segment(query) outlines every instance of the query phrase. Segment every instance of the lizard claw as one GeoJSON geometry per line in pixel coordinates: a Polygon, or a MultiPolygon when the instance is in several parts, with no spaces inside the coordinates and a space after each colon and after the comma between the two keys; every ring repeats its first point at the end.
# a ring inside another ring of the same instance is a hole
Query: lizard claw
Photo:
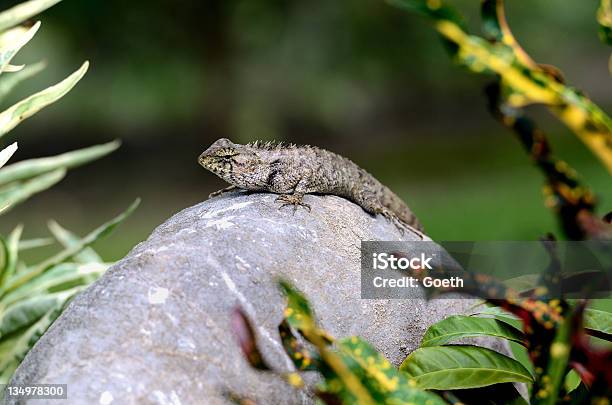
{"type": "Polygon", "coordinates": [[[303,195],[297,195],[283,194],[278,197],[274,202],[280,202],[281,204],[279,208],[280,209],[286,206],[293,206],[293,215],[296,212],[298,207],[301,206],[305,208],[311,213],[311,209],[310,205],[303,202],[303,195]]]}
{"type": "Polygon", "coordinates": [[[392,223],[393,223],[403,237],[407,231],[409,231],[416,234],[420,239],[424,239],[422,234],[414,229],[409,225],[400,220],[396,214],[389,210],[383,210],[381,213],[382,216],[392,223]]]}

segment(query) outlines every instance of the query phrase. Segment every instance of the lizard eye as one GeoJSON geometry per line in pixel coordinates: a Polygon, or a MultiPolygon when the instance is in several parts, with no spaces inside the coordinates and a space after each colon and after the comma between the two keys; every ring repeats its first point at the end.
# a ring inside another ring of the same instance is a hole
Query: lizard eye
{"type": "Polygon", "coordinates": [[[239,154],[236,150],[227,148],[219,150],[216,154],[217,156],[223,158],[230,158],[238,155],[239,154]]]}

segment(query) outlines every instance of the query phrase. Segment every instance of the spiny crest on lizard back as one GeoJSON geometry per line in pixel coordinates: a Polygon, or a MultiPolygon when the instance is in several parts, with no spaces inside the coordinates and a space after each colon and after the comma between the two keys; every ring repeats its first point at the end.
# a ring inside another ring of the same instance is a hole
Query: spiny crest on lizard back
{"type": "Polygon", "coordinates": [[[257,149],[248,145],[235,144],[226,138],[222,138],[213,143],[209,148],[200,155],[198,160],[200,165],[234,186],[249,190],[260,190],[265,186],[271,170],[271,164],[266,160],[264,156],[260,156],[257,149]]]}
{"type": "Polygon", "coordinates": [[[270,150],[289,149],[293,149],[297,148],[297,145],[290,143],[284,143],[281,141],[255,141],[247,144],[246,146],[261,150],[270,150]]]}

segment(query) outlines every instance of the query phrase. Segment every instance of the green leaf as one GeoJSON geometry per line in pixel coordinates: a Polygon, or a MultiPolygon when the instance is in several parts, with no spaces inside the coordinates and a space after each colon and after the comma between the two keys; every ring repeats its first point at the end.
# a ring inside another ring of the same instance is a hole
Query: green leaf
{"type": "Polygon", "coordinates": [[[387,404],[405,403],[428,404],[445,404],[441,397],[417,388],[415,382],[410,380],[406,375],[398,370],[382,355],[378,352],[366,341],[355,336],[340,340],[337,345],[345,362],[353,374],[357,375],[376,403],[387,404]]]}
{"type": "Polygon", "coordinates": [[[24,69],[25,67],[25,65],[15,65],[9,64],[5,66],[4,71],[5,72],[12,72],[10,73],[18,72],[24,69]]]}
{"type": "Polygon", "coordinates": [[[38,238],[36,239],[24,240],[20,241],[18,248],[20,252],[26,250],[49,246],[55,243],[52,238],[38,238]]]}
{"type": "Polygon", "coordinates": [[[31,28],[22,34],[18,35],[10,42],[5,46],[0,49],[0,75],[6,70],[10,62],[23,46],[25,46],[34,36],[40,27],[40,22],[36,22],[31,28]]]}
{"type": "Polygon", "coordinates": [[[0,168],[3,167],[16,151],[18,147],[16,142],[12,143],[12,144],[0,151],[0,168]]]}
{"type": "Polygon", "coordinates": [[[50,187],[56,184],[64,178],[66,173],[66,169],[59,169],[57,170],[40,175],[22,183],[17,187],[12,187],[7,190],[0,191],[0,214],[5,212],[15,205],[26,200],[33,195],[50,187]]]}
{"type": "MultiPolygon", "coordinates": [[[[0,339],[0,375],[6,380],[0,380],[0,384],[6,384],[14,371],[26,354],[59,315],[66,302],[72,297],[70,296],[63,302],[58,302],[58,305],[50,309],[37,321],[23,332],[5,339],[0,339]]],[[[74,288],[72,296],[80,291],[82,288],[74,288]]]]}
{"type": "Polygon", "coordinates": [[[51,268],[39,276],[4,296],[0,301],[3,306],[10,306],[21,300],[27,299],[30,297],[53,293],[73,288],[77,286],[87,286],[100,277],[108,268],[111,265],[107,263],[89,263],[85,264],[73,263],[61,263],[51,268]]]}
{"type": "Polygon", "coordinates": [[[128,209],[116,217],[99,227],[83,238],[76,244],[64,250],[26,271],[18,273],[7,282],[7,285],[2,288],[2,293],[0,297],[4,297],[8,293],[25,284],[54,266],[64,262],[78,253],[84,248],[89,246],[98,240],[111,232],[133,212],[141,202],[138,198],[128,209]]]}
{"type": "Polygon", "coordinates": [[[421,347],[444,345],[452,341],[462,338],[480,336],[490,336],[505,339],[523,344],[524,336],[521,331],[506,323],[497,320],[493,318],[482,318],[459,315],[455,316],[451,316],[429,327],[424,336],[421,343],[421,347]]]}
{"type": "Polygon", "coordinates": [[[31,0],[17,5],[0,13],[0,31],[10,28],[27,20],[48,8],[56,4],[62,0],[31,0]]]}
{"type": "Polygon", "coordinates": [[[26,160],[5,167],[0,170],[0,185],[6,184],[27,179],[48,172],[59,169],[71,169],[100,158],[116,150],[120,145],[120,141],[115,141],[78,150],[51,157],[26,160]]]}
{"type": "Polygon", "coordinates": [[[324,330],[318,328],[312,311],[308,302],[304,296],[288,282],[281,280],[279,285],[284,291],[287,296],[287,307],[285,313],[285,319],[290,326],[298,330],[304,337],[308,341],[314,345],[318,351],[322,360],[325,364],[325,369],[329,371],[334,377],[339,385],[345,388],[344,391],[349,393],[354,400],[362,404],[374,404],[370,395],[355,375],[350,371],[340,355],[331,351],[329,347],[333,340],[324,330]]]}
{"type": "Polygon", "coordinates": [[[312,310],[308,301],[299,291],[291,286],[288,282],[281,280],[279,284],[281,288],[285,293],[287,297],[287,307],[285,311],[285,318],[291,327],[301,331],[308,341],[316,345],[322,344],[331,344],[334,340],[325,331],[317,327],[312,310]],[[321,339],[321,342],[314,341],[321,339]]]}
{"type": "Polygon", "coordinates": [[[515,315],[499,307],[495,306],[488,306],[488,307],[480,309],[473,316],[480,316],[491,317],[508,324],[516,328],[517,329],[521,330],[522,326],[521,320],[515,315]]]}
{"type": "Polygon", "coordinates": [[[7,261],[5,266],[3,270],[0,274],[0,285],[3,285],[6,280],[12,276],[15,272],[17,267],[19,248],[19,243],[23,230],[23,226],[19,225],[12,231],[7,240],[6,245],[7,261]]]}
{"type": "MultiPolygon", "coordinates": [[[[81,238],[64,228],[55,221],[51,219],[48,223],[48,228],[57,240],[66,248],[72,247],[78,244],[81,238]]],[[[90,247],[85,248],[79,253],[74,256],[74,260],[79,263],[103,263],[102,258],[90,247]]]]}
{"type": "Polygon", "coordinates": [[[62,292],[58,293],[35,296],[29,298],[18,302],[0,311],[0,338],[33,324],[46,314],[49,310],[66,301],[66,299],[74,294],[71,290],[69,293],[62,292]]]}
{"type": "Polygon", "coordinates": [[[89,63],[85,62],[80,69],[75,72],[61,82],[37,93],[17,103],[8,109],[0,113],[0,137],[1,137],[17,126],[21,122],[62,97],[71,90],[84,75],[88,69],[89,63]]]}
{"type": "Polygon", "coordinates": [[[295,336],[288,322],[284,319],[278,327],[284,350],[292,361],[297,370],[304,371],[313,371],[320,370],[323,366],[319,354],[303,343],[295,336]]]}
{"type": "Polygon", "coordinates": [[[6,75],[0,76],[0,101],[2,101],[17,85],[41,72],[46,66],[45,61],[27,66],[18,72],[6,75]]]}
{"type": "Polygon", "coordinates": [[[569,393],[574,390],[580,385],[581,381],[580,377],[575,370],[570,370],[567,374],[565,378],[565,383],[564,381],[566,392],[569,393]]]}
{"type": "Polygon", "coordinates": [[[24,25],[20,25],[4,31],[0,31],[0,49],[9,47],[13,43],[19,40],[20,37],[24,34],[31,28],[24,25]]]}
{"type": "Polygon", "coordinates": [[[612,313],[604,311],[592,309],[586,309],[584,312],[584,326],[588,334],[608,341],[612,341],[612,313]]]}
{"type": "Polygon", "coordinates": [[[521,382],[528,383],[533,381],[529,372],[517,361],[509,357],[485,348],[467,345],[452,345],[420,348],[411,353],[399,368],[414,379],[418,386],[423,389],[449,390],[456,389],[476,388],[506,382],[521,382]]]}

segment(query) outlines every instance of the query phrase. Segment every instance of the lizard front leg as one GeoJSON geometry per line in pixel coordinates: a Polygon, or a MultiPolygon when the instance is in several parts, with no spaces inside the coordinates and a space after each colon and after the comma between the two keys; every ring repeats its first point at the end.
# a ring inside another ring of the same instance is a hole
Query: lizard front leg
{"type": "Polygon", "coordinates": [[[236,189],[238,189],[238,187],[233,185],[231,185],[227,187],[209,194],[208,198],[212,198],[220,195],[226,192],[232,191],[236,189]]]}
{"type": "Polygon", "coordinates": [[[298,183],[295,187],[292,194],[283,194],[278,197],[275,202],[281,202],[279,209],[285,206],[293,206],[294,210],[294,214],[296,212],[298,207],[301,206],[306,208],[310,213],[311,209],[310,205],[303,202],[304,195],[310,191],[308,185],[308,181],[305,176],[298,183]]]}

